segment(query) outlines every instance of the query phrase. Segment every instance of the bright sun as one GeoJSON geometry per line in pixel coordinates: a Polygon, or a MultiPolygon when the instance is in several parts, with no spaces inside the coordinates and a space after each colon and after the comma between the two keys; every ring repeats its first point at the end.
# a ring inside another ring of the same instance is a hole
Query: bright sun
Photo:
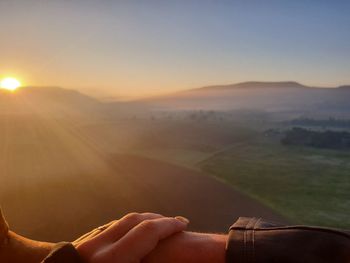
{"type": "Polygon", "coordinates": [[[0,88],[5,89],[10,91],[14,91],[21,86],[21,82],[16,79],[11,77],[7,77],[7,78],[2,79],[0,83],[0,88]]]}

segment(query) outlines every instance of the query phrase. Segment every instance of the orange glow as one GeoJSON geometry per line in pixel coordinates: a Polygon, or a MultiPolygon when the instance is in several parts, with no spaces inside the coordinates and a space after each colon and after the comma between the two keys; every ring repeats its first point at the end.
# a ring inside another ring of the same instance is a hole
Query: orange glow
{"type": "Polygon", "coordinates": [[[5,77],[7,78],[2,79],[0,83],[0,88],[8,90],[13,92],[14,91],[20,87],[21,85],[20,81],[14,78],[10,77],[5,77]]]}

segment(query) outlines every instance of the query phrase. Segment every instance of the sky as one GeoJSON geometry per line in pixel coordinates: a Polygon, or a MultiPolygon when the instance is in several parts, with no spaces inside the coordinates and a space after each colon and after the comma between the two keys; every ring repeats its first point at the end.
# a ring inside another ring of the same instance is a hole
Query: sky
{"type": "Polygon", "coordinates": [[[246,81],[280,81],[291,80],[314,86],[333,86],[350,84],[350,1],[296,0],[244,0],[240,1],[230,0],[124,0],[0,0],[0,77],[14,76],[20,79],[24,85],[37,86],[58,86],[77,89],[87,93],[94,93],[101,96],[124,97],[140,97],[209,85],[234,83],[246,81]]]}

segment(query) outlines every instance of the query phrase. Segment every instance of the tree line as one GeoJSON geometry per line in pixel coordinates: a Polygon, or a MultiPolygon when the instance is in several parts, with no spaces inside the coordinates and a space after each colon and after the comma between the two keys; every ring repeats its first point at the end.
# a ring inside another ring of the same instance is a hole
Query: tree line
{"type": "Polygon", "coordinates": [[[350,133],[345,131],[334,131],[328,130],[323,132],[310,130],[302,128],[295,127],[290,130],[286,131],[284,138],[281,139],[281,143],[285,145],[298,145],[315,147],[319,148],[340,149],[350,149],[350,133]]]}
{"type": "Polygon", "coordinates": [[[308,126],[322,127],[327,128],[327,127],[342,128],[350,128],[350,120],[346,119],[338,119],[330,117],[331,118],[326,119],[322,119],[304,118],[300,118],[289,121],[289,124],[293,125],[308,126]]]}

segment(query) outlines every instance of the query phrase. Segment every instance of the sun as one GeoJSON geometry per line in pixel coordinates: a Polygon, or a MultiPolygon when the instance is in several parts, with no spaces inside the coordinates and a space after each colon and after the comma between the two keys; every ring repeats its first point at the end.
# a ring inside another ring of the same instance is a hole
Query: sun
{"type": "Polygon", "coordinates": [[[2,79],[0,83],[0,88],[5,89],[10,91],[14,91],[21,86],[21,85],[20,81],[14,78],[10,77],[5,77],[7,78],[2,79]]]}

